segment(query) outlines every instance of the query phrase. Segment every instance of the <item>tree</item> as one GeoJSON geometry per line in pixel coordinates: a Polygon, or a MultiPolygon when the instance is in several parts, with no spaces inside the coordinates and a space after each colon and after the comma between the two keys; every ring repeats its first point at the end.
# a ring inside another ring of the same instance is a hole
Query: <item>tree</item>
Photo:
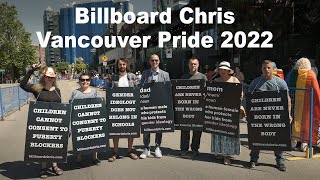
{"type": "Polygon", "coordinates": [[[80,57],[76,59],[76,63],[75,70],[78,72],[85,72],[86,68],[87,70],[87,66],[88,65],[84,64],[83,59],[84,58],[80,57]]]}
{"type": "Polygon", "coordinates": [[[68,65],[70,65],[66,62],[60,62],[58,66],[56,67],[58,72],[63,73],[65,73],[66,70],[68,70],[68,65]]]}
{"type": "Polygon", "coordinates": [[[25,67],[36,62],[35,55],[35,51],[32,47],[31,42],[31,37],[30,39],[31,34],[25,30],[21,22],[17,18],[17,11],[14,6],[10,6],[6,3],[0,3],[0,20],[1,18],[0,25],[0,68],[5,69],[10,73],[11,78],[16,79],[20,76],[25,73],[25,67]]]}

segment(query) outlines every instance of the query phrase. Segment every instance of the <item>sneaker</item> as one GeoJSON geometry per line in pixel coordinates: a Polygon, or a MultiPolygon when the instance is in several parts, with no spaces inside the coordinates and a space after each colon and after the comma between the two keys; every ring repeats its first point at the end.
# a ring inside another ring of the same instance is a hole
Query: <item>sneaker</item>
{"type": "Polygon", "coordinates": [[[250,168],[255,168],[256,166],[256,162],[252,161],[250,161],[249,168],[252,169],[250,168]]]}
{"type": "Polygon", "coordinates": [[[306,143],[301,143],[301,150],[302,152],[306,152],[306,150],[308,146],[308,144],[306,143]]]}
{"type": "Polygon", "coordinates": [[[145,148],[145,149],[140,156],[141,159],[144,159],[151,155],[151,153],[149,149],[145,148]]]}
{"type": "Polygon", "coordinates": [[[224,157],[224,165],[230,165],[231,164],[231,160],[230,157],[226,157],[228,156],[224,157]]]}
{"type": "Polygon", "coordinates": [[[286,168],[284,164],[277,164],[277,168],[281,171],[284,171],[282,172],[286,171],[286,168]]]}
{"type": "Polygon", "coordinates": [[[155,154],[154,154],[156,158],[161,158],[162,157],[162,153],[159,147],[156,147],[155,152],[155,154]]]}
{"type": "Polygon", "coordinates": [[[186,150],[181,150],[179,153],[180,156],[183,156],[187,154],[189,152],[186,150]]]}
{"type": "Polygon", "coordinates": [[[195,156],[198,156],[199,155],[199,151],[197,150],[192,150],[192,154],[195,156]]]}

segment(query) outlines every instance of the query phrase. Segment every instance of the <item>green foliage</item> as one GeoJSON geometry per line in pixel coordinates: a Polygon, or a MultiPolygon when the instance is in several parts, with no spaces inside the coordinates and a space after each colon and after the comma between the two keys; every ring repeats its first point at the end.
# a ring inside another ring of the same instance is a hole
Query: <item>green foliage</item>
{"type": "Polygon", "coordinates": [[[66,62],[60,62],[58,66],[56,67],[57,71],[61,73],[65,73],[66,70],[68,70],[68,65],[70,65],[66,62]]]}
{"type": "Polygon", "coordinates": [[[0,68],[5,69],[9,71],[12,78],[17,78],[21,75],[25,73],[25,67],[34,63],[36,63],[35,55],[35,51],[32,47],[31,42],[31,37],[30,39],[31,34],[25,30],[21,22],[17,18],[17,11],[14,6],[10,6],[6,3],[0,3],[0,37],[0,68]]]}
{"type": "Polygon", "coordinates": [[[75,69],[78,73],[82,73],[86,71],[87,70],[87,66],[88,65],[84,64],[83,59],[82,57],[76,59],[76,64],[75,69]]]}
{"type": "Polygon", "coordinates": [[[99,67],[99,62],[98,61],[94,61],[89,65],[88,70],[92,71],[90,70],[97,70],[99,67]]]}

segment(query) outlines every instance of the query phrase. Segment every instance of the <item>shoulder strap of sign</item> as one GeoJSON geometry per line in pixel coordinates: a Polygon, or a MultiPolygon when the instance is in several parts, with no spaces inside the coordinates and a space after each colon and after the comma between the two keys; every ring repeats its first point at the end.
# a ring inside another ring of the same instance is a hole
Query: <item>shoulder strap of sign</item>
{"type": "Polygon", "coordinates": [[[260,76],[260,78],[258,82],[255,87],[251,93],[252,94],[253,94],[260,82],[262,78],[262,76],[260,76]]]}
{"type": "Polygon", "coordinates": [[[35,105],[36,103],[37,102],[40,95],[42,91],[43,90],[41,90],[36,98],[35,105]]]}
{"type": "Polygon", "coordinates": [[[55,88],[54,90],[60,99],[62,100],[61,96],[59,94],[56,90],[55,88]]]}

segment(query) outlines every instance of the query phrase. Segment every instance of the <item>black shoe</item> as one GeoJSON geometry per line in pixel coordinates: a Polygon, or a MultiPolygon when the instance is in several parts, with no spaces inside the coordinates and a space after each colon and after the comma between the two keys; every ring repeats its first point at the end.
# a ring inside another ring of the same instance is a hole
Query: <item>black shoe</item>
{"type": "Polygon", "coordinates": [[[199,151],[197,150],[192,150],[192,154],[195,156],[198,156],[199,155],[199,151]]]}
{"type": "Polygon", "coordinates": [[[252,169],[250,168],[255,168],[256,166],[256,162],[252,161],[250,161],[249,168],[252,169]]]}
{"type": "Polygon", "coordinates": [[[184,156],[189,152],[186,150],[181,150],[179,153],[180,156],[184,156]]]}
{"type": "Polygon", "coordinates": [[[286,171],[286,168],[284,164],[277,164],[277,168],[281,171],[284,171],[282,172],[286,171]]]}

